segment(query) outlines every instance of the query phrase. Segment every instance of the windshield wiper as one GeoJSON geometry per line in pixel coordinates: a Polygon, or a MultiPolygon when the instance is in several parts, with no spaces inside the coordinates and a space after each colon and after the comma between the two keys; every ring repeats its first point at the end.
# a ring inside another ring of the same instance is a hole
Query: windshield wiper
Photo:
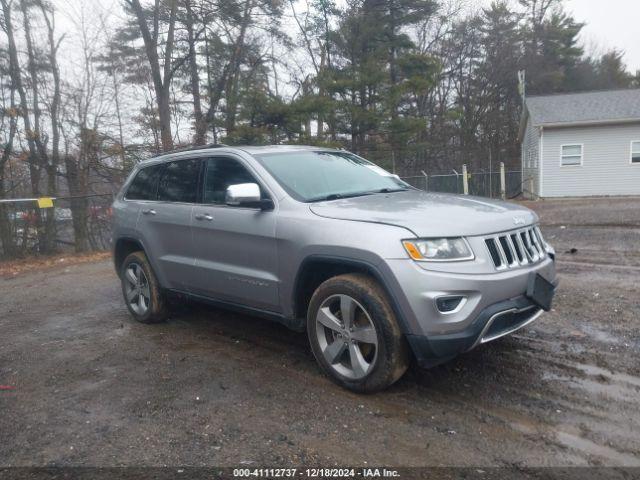
{"type": "Polygon", "coordinates": [[[314,198],[309,200],[309,202],[313,202],[328,201],[340,199],[350,198],[362,196],[371,195],[373,192],[359,192],[355,193],[343,193],[345,194],[338,193],[334,193],[319,197],[314,198]]]}
{"type": "Polygon", "coordinates": [[[374,193],[392,193],[404,191],[408,191],[410,189],[408,188],[403,187],[394,189],[388,188],[383,188],[379,190],[378,190],[374,193]]]}

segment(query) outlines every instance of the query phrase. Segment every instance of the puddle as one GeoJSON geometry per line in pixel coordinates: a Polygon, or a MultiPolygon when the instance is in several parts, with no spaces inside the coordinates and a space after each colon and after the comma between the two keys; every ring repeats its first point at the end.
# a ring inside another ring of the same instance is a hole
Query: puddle
{"type": "Polygon", "coordinates": [[[509,421],[508,423],[510,427],[514,430],[519,432],[525,435],[533,435],[538,434],[538,430],[534,426],[518,421],[509,421]]]}
{"type": "Polygon", "coordinates": [[[636,456],[619,452],[609,447],[603,446],[595,443],[582,437],[563,431],[556,431],[556,437],[559,442],[566,447],[608,460],[607,465],[623,466],[628,467],[640,467],[640,458],[636,456]]]}
{"type": "Polygon", "coordinates": [[[581,324],[578,328],[585,333],[594,340],[601,343],[612,344],[624,344],[623,340],[613,335],[608,332],[598,329],[588,324],[581,324]]]}
{"type": "MultiPolygon", "coordinates": [[[[623,383],[613,382],[603,383],[589,378],[571,377],[556,374],[550,372],[546,372],[542,375],[543,380],[550,380],[567,383],[595,395],[599,395],[611,399],[626,402],[635,403],[640,393],[640,388],[632,385],[627,385],[623,383]]],[[[611,378],[607,377],[607,380],[612,380],[611,378]]]]}
{"type": "MultiPolygon", "coordinates": [[[[576,428],[569,425],[561,425],[559,429],[535,422],[531,419],[517,415],[505,409],[492,409],[492,413],[501,418],[514,430],[524,435],[553,435],[560,444],[581,454],[586,454],[590,456],[595,456],[604,459],[604,464],[610,466],[640,467],[640,457],[627,453],[620,452],[610,447],[598,444],[579,435],[577,430],[575,434],[570,432],[576,428]]],[[[581,464],[581,459],[578,457],[573,461],[577,464],[581,464]]]]}
{"type": "Polygon", "coordinates": [[[614,381],[625,383],[640,388],[640,377],[633,376],[628,374],[611,372],[611,371],[594,365],[577,363],[568,363],[568,365],[582,371],[588,375],[595,376],[602,376],[614,381]]]}

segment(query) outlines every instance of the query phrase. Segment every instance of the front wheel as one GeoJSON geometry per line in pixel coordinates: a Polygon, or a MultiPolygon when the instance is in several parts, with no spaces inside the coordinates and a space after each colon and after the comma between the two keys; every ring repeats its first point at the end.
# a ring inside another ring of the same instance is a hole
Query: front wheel
{"type": "Polygon", "coordinates": [[[158,323],[164,321],[167,316],[167,309],[166,300],[145,254],[141,251],[136,251],[127,256],[123,262],[120,274],[124,299],[130,313],[136,320],[142,323],[158,323]]]}
{"type": "Polygon", "coordinates": [[[310,344],[316,360],[333,381],[342,386],[357,392],[372,392],[386,388],[399,379],[406,371],[409,361],[408,347],[385,293],[375,281],[366,275],[358,274],[346,274],[329,279],[320,285],[311,298],[307,316],[307,330],[310,344]]]}

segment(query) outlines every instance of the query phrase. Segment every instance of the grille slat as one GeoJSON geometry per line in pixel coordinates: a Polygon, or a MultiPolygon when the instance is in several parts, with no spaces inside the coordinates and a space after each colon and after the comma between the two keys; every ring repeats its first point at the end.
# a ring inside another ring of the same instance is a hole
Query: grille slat
{"type": "Polygon", "coordinates": [[[543,247],[541,242],[539,240],[534,228],[528,231],[530,235],[533,243],[538,252],[539,256],[540,259],[544,258],[545,254],[545,251],[543,247]]]}
{"type": "Polygon", "coordinates": [[[546,254],[546,250],[545,250],[540,231],[536,226],[535,228],[531,230],[531,234],[540,252],[541,259],[542,258],[544,258],[546,254]]]}
{"type": "Polygon", "coordinates": [[[516,230],[499,235],[485,238],[485,241],[494,265],[496,269],[502,270],[536,263],[544,259],[546,255],[546,251],[544,247],[544,241],[538,227],[528,227],[528,228],[516,230]]]}
{"type": "Polygon", "coordinates": [[[513,264],[513,258],[511,253],[508,248],[507,242],[505,237],[497,237],[496,239],[503,262],[505,265],[509,266],[513,264]]]}
{"type": "Polygon", "coordinates": [[[523,253],[517,240],[517,235],[513,234],[509,234],[507,237],[509,240],[510,244],[512,247],[518,262],[522,265],[526,257],[523,253]]]}
{"type": "Polygon", "coordinates": [[[531,230],[528,230],[526,233],[528,239],[532,249],[536,256],[540,255],[536,244],[533,238],[531,230]]]}
{"type": "Polygon", "coordinates": [[[539,259],[537,251],[533,245],[531,241],[531,238],[529,234],[529,230],[525,230],[522,234],[523,234],[525,239],[525,243],[529,252],[531,256],[532,262],[536,263],[539,259]]]}
{"type": "Polygon", "coordinates": [[[496,268],[500,268],[502,265],[501,258],[497,249],[495,241],[493,238],[484,239],[494,264],[496,268]]]}
{"type": "Polygon", "coordinates": [[[522,253],[523,259],[521,264],[526,265],[530,263],[529,257],[527,254],[525,246],[522,240],[522,237],[517,233],[513,234],[514,238],[515,237],[518,244],[519,248],[522,253]]]}
{"type": "Polygon", "coordinates": [[[511,253],[512,258],[512,262],[510,263],[514,266],[517,266],[519,262],[518,254],[517,254],[515,246],[512,240],[511,235],[506,235],[505,238],[506,242],[511,253]]]}

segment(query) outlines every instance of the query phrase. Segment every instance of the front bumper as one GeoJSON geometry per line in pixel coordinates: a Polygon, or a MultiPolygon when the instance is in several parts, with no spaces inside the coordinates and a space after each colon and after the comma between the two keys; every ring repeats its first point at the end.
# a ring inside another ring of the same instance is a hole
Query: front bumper
{"type": "Polygon", "coordinates": [[[511,333],[533,321],[542,313],[541,309],[525,296],[530,276],[538,274],[556,286],[555,261],[549,256],[542,261],[531,266],[504,271],[487,273],[475,272],[470,274],[429,270],[405,260],[389,260],[387,264],[397,284],[393,296],[400,310],[405,334],[419,363],[426,368],[448,360],[481,344],[511,333]],[[435,300],[443,296],[464,296],[464,301],[461,307],[450,313],[444,313],[438,310],[435,300]]]}
{"type": "Polygon", "coordinates": [[[411,335],[406,336],[420,366],[425,368],[429,368],[445,362],[482,344],[512,333],[537,319],[544,312],[524,295],[516,298],[500,302],[484,309],[471,325],[463,331],[450,334],[429,336],[411,335]]]}

